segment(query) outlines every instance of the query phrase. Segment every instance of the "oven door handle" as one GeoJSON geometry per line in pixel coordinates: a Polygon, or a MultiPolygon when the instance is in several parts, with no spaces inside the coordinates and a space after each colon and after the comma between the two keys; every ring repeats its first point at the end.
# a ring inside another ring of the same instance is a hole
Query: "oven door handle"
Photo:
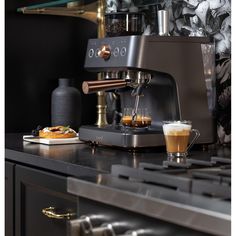
{"type": "Polygon", "coordinates": [[[56,208],[51,206],[43,209],[42,208],[42,213],[49,218],[57,219],[68,220],[76,216],[76,213],[71,212],[61,213],[57,212],[56,208]]]}

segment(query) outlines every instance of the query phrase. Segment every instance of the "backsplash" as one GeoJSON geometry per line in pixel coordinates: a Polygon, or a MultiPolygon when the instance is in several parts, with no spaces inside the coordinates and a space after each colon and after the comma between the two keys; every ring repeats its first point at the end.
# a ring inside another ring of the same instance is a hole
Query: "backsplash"
{"type": "Polygon", "coordinates": [[[177,36],[209,36],[213,37],[215,41],[216,51],[215,60],[216,58],[216,76],[217,108],[215,112],[217,122],[218,142],[222,144],[226,144],[231,142],[231,0],[185,0],[181,1],[177,0],[161,0],[157,2],[152,0],[125,0],[121,1],[117,0],[107,0],[106,5],[106,12],[126,11],[133,12],[141,11],[147,13],[146,17],[144,35],[157,34],[157,20],[156,14],[157,9],[164,9],[169,11],[170,19],[170,35],[177,36]]]}
{"type": "MultiPolygon", "coordinates": [[[[5,27],[5,133],[30,132],[39,125],[44,126],[50,126],[51,102],[51,93],[58,85],[58,79],[63,77],[74,79],[76,88],[80,90],[83,80],[92,80],[97,78],[95,74],[83,70],[84,61],[88,39],[96,37],[97,28],[95,24],[85,20],[79,20],[75,17],[70,17],[42,15],[21,14],[15,10],[19,7],[29,5],[31,1],[23,0],[8,0],[5,5],[5,16],[6,20],[5,27]]],[[[81,93],[83,109],[82,118],[82,124],[91,124],[96,122],[96,108],[97,100],[95,94],[87,96],[81,93]]]]}

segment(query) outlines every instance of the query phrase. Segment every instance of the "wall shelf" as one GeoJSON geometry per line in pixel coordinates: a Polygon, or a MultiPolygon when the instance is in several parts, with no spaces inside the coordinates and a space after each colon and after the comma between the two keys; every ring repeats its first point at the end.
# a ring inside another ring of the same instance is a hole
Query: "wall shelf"
{"type": "Polygon", "coordinates": [[[98,5],[97,1],[89,3],[89,4],[82,5],[79,1],[63,0],[58,0],[60,1],[56,1],[40,4],[24,7],[18,8],[17,11],[22,13],[25,14],[33,14],[50,15],[65,16],[78,17],[84,19],[85,19],[94,23],[97,24],[98,5]],[[58,6],[58,5],[62,5],[63,6],[58,6]]]}

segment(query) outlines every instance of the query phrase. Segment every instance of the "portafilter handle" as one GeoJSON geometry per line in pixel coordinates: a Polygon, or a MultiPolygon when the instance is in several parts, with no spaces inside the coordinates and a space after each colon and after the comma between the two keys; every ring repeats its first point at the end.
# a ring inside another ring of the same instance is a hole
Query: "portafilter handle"
{"type": "Polygon", "coordinates": [[[122,79],[118,79],[114,80],[106,80],[88,81],[84,81],[82,85],[82,89],[85,94],[95,93],[99,91],[109,90],[121,88],[125,87],[129,84],[128,83],[126,80],[122,79]]]}

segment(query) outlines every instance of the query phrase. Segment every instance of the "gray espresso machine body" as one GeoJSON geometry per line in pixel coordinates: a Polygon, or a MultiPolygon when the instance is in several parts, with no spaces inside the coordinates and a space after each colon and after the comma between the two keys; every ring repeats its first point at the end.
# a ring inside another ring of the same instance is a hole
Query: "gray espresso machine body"
{"type": "MultiPolygon", "coordinates": [[[[144,96],[140,100],[140,107],[146,107],[151,111],[152,119],[152,127],[147,131],[141,132],[135,131],[125,132],[111,126],[106,127],[84,126],[80,127],[80,136],[81,140],[89,141],[106,145],[133,148],[151,146],[160,146],[164,145],[162,129],[162,120],[191,120],[193,128],[200,130],[200,136],[197,141],[198,144],[207,144],[214,143],[216,139],[216,126],[213,114],[215,107],[215,100],[214,45],[209,38],[203,37],[133,36],[124,36],[118,37],[98,39],[90,39],[88,43],[85,64],[85,69],[92,72],[128,71],[126,70],[149,72],[152,76],[150,84],[143,91],[144,96]],[[98,51],[101,45],[109,45],[112,54],[108,60],[104,60],[98,56],[98,51]],[[138,136],[142,137],[140,142],[138,136]]],[[[133,107],[134,99],[131,95],[132,88],[119,89],[121,104],[121,110],[125,107],[133,107]]]]}

